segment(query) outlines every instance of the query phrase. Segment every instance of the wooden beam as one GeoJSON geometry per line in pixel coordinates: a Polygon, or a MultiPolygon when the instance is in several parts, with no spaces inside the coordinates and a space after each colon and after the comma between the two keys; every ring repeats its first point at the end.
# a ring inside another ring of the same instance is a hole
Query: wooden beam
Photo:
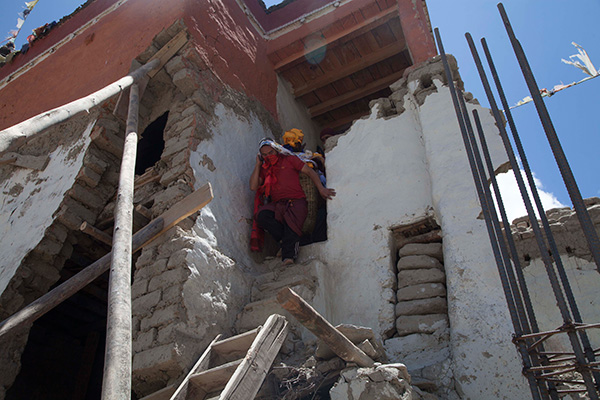
{"type": "Polygon", "coordinates": [[[393,18],[398,16],[398,10],[396,5],[385,10],[370,18],[360,22],[349,29],[337,33],[310,47],[295,53],[278,62],[273,68],[277,71],[284,68],[293,66],[297,61],[302,59],[304,56],[320,50],[323,51],[323,47],[332,47],[339,44],[343,41],[347,41],[366,32],[384,24],[393,18]]]}
{"type": "Polygon", "coordinates": [[[352,122],[365,116],[369,115],[369,111],[368,110],[363,112],[358,113],[354,113],[348,116],[344,117],[343,118],[334,120],[334,121],[325,127],[330,128],[337,132],[340,128],[347,124],[352,122]]]}
{"type": "Polygon", "coordinates": [[[159,59],[159,65],[154,69],[147,74],[151,78],[156,75],[165,64],[187,43],[187,31],[183,30],[176,35],[165,45],[152,56],[148,62],[150,62],[155,59],[159,59]]]}
{"type": "Polygon", "coordinates": [[[312,307],[292,290],[287,287],[279,291],[277,295],[277,299],[284,309],[288,311],[301,323],[326,344],[327,344],[334,353],[347,362],[353,362],[362,367],[370,367],[374,365],[374,361],[355,345],[345,336],[334,327],[312,307]]]}
{"type": "Polygon", "coordinates": [[[340,68],[333,72],[327,73],[299,87],[294,89],[294,96],[297,98],[338,80],[393,56],[403,51],[397,43],[393,43],[369,54],[363,56],[359,60],[349,64],[344,65],[340,68]]]}
{"type": "MultiPolygon", "coordinates": [[[[106,271],[110,267],[111,252],[84,269],[68,280],[50,291],[7,319],[0,323],[0,338],[18,328],[31,323],[83,288],[106,271]]],[[[177,203],[159,217],[153,220],[145,227],[132,236],[132,253],[140,249],[184,219],[201,209],[213,199],[212,186],[208,183],[177,203]]]]}
{"type": "Polygon", "coordinates": [[[112,246],[112,236],[84,221],[80,227],[80,231],[81,231],[106,244],[109,246],[112,246]]]}
{"type": "Polygon", "coordinates": [[[254,399],[264,380],[287,335],[287,324],[286,318],[280,315],[274,314],[269,317],[253,342],[246,356],[229,381],[223,390],[219,398],[221,400],[239,400],[254,399]]]}
{"type": "Polygon", "coordinates": [[[395,82],[403,76],[404,70],[393,73],[383,78],[372,82],[362,88],[351,91],[314,106],[309,108],[309,112],[313,118],[332,110],[343,106],[368,95],[383,89],[395,82]]]}

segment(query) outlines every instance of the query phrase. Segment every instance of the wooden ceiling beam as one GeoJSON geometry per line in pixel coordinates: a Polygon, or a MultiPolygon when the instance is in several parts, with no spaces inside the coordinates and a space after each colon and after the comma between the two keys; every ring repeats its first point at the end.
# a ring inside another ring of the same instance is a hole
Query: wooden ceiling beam
{"type": "Polygon", "coordinates": [[[356,100],[378,91],[384,89],[402,77],[404,70],[396,72],[381,79],[372,82],[363,87],[343,94],[337,97],[309,108],[310,113],[313,118],[327,112],[350,103],[356,100]]]}
{"type": "Polygon", "coordinates": [[[340,68],[333,72],[328,73],[311,81],[310,81],[299,87],[294,89],[294,96],[297,98],[338,80],[375,64],[403,51],[397,43],[393,43],[369,54],[352,63],[344,65],[340,68]]]}
{"type": "Polygon", "coordinates": [[[331,46],[343,40],[345,41],[349,40],[386,23],[395,17],[398,17],[398,7],[391,7],[374,16],[361,22],[346,30],[339,32],[334,35],[323,39],[323,41],[301,51],[298,51],[282,60],[275,65],[274,69],[278,71],[286,67],[293,66],[295,62],[301,59],[306,55],[317,51],[326,46],[331,46]]]}
{"type": "Polygon", "coordinates": [[[334,131],[338,131],[341,128],[347,124],[352,122],[365,116],[369,114],[369,111],[367,111],[363,112],[355,113],[340,119],[336,119],[336,120],[326,125],[326,128],[330,128],[334,130],[334,131]]]}

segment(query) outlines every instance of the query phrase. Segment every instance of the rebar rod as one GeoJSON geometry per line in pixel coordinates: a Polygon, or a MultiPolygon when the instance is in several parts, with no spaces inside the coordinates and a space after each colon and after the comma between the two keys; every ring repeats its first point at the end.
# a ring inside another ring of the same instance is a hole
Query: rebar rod
{"type": "MultiPolygon", "coordinates": [[[[570,306],[574,322],[579,323],[583,321],[567,275],[552,231],[547,216],[543,210],[543,206],[523,147],[509,106],[490,52],[485,39],[481,41],[500,99],[505,111],[504,112],[511,130],[514,142],[516,147],[529,183],[532,195],[536,204],[538,211],[550,249],[554,257],[556,267],[568,302],[570,306]]],[[[585,354],[589,361],[596,361],[592,349],[587,333],[583,332],[580,335],[585,354]]],[[[600,376],[595,376],[596,383],[600,382],[600,376]]],[[[522,271],[519,272],[523,275],[522,271]]]]}
{"type": "MultiPolygon", "coordinates": [[[[502,274],[502,260],[491,224],[491,217],[489,216],[488,209],[483,193],[478,174],[474,164],[474,160],[471,148],[467,137],[465,124],[458,100],[457,92],[455,88],[451,71],[446,56],[438,29],[436,27],[434,30],[436,40],[448,82],[449,89],[467,154],[477,192],[480,199],[488,233],[493,252],[500,274],[502,274]]],[[[510,316],[514,327],[518,326],[518,319],[511,294],[507,285],[502,284],[504,289],[510,316]]],[[[529,384],[533,399],[536,400],[541,399],[541,390],[535,378],[530,374],[526,374],[526,378],[529,384]]],[[[530,366],[529,356],[523,344],[516,343],[521,355],[523,363],[526,368],[530,366]]]]}
{"type": "Polygon", "coordinates": [[[598,270],[600,273],[600,241],[596,231],[585,206],[579,189],[555,130],[549,114],[539,90],[538,86],[524,51],[513,30],[503,5],[499,2],[498,7],[505,27],[532,98],[536,107],[537,111],[566,187],[574,207],[598,270]]]}
{"type": "MultiPolygon", "coordinates": [[[[540,229],[522,177],[520,172],[514,174],[516,179],[530,219],[532,228],[545,265],[548,276],[564,322],[567,323],[572,320],[567,303],[555,272],[552,260],[546,246],[542,233],[540,229]]],[[[474,45],[471,49],[476,65],[494,117],[506,150],[513,171],[520,171],[520,169],[515,156],[502,119],[480,59],[474,45]]],[[[579,340],[579,336],[573,332],[569,332],[568,336],[578,360],[579,364],[585,364],[585,355],[579,340]]],[[[582,374],[588,385],[588,389],[593,387],[593,383],[590,375],[583,370],[582,374]]],[[[590,394],[593,400],[597,399],[597,393],[590,394]]]]}
{"type": "Polygon", "coordinates": [[[113,248],[109,281],[109,288],[106,347],[102,393],[102,399],[106,400],[119,399],[126,399],[131,396],[132,356],[131,295],[131,252],[133,216],[133,199],[136,155],[138,138],[137,134],[138,126],[139,93],[138,85],[134,84],[130,88],[129,109],[117,198],[113,236],[113,248]]]}
{"type": "MultiPolygon", "coordinates": [[[[498,8],[511,43],[537,110],[556,161],[574,206],[578,218],[599,272],[600,272],[600,241],[583,202],[582,197],[551,120],[540,93],[534,76],[523,49],[513,30],[503,5],[499,3],[498,8]]],[[[600,374],[593,373],[595,383],[586,371],[581,371],[591,399],[599,399],[596,389],[600,389],[600,374]]],[[[584,364],[584,356],[577,335],[573,332],[567,332],[579,364],[584,364]]],[[[590,352],[589,342],[585,334],[580,336],[583,343],[586,356],[595,357],[590,352]]],[[[573,314],[578,313],[576,305],[572,310],[573,314]]],[[[555,258],[561,257],[557,252],[555,258]]],[[[568,278],[566,281],[568,286],[568,278]]]]}

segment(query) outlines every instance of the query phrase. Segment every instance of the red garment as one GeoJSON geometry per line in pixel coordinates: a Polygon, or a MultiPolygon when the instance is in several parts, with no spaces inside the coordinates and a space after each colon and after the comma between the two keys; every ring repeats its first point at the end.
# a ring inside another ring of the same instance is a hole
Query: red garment
{"type": "MultiPolygon", "coordinates": [[[[272,173],[273,179],[273,183],[270,188],[271,201],[276,202],[282,199],[297,199],[306,197],[299,181],[299,173],[305,164],[298,157],[278,154],[276,163],[271,167],[264,164],[260,172],[260,177],[264,183],[270,183],[266,180],[272,173]]],[[[268,193],[267,189],[265,192],[268,193]]]]}
{"type": "MultiPolygon", "coordinates": [[[[269,156],[262,165],[259,175],[264,184],[256,191],[254,205],[254,218],[250,240],[251,250],[257,252],[262,251],[264,243],[264,231],[256,224],[256,216],[262,205],[263,196],[270,197],[273,204],[283,199],[301,199],[306,197],[299,181],[299,173],[305,164],[298,157],[279,154],[273,156],[269,156]]],[[[300,211],[300,215],[290,218],[292,225],[289,226],[295,231],[297,231],[297,221],[302,218],[299,230],[301,235],[302,225],[306,217],[306,213],[301,217],[302,212],[296,208],[296,211],[300,211]]]]}

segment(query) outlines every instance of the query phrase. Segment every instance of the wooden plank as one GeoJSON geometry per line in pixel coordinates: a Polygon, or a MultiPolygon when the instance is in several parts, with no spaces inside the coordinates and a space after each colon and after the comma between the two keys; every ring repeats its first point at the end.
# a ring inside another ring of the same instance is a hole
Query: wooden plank
{"type": "Polygon", "coordinates": [[[188,397],[188,393],[190,390],[190,377],[197,373],[208,369],[213,355],[212,352],[212,348],[215,343],[217,343],[222,335],[220,334],[215,337],[215,338],[209,345],[193,367],[191,369],[177,388],[173,390],[173,391],[169,397],[170,400],[184,400],[188,397]]]}
{"type": "MultiPolygon", "coordinates": [[[[56,287],[21,310],[0,323],[0,338],[19,327],[31,323],[83,288],[109,269],[112,253],[109,253],[81,271],[67,281],[56,287]]],[[[159,217],[153,220],[145,227],[132,236],[132,253],[140,249],[184,219],[196,212],[210,202],[213,197],[211,185],[208,183],[177,203],[159,217]]]]}
{"type": "Polygon", "coordinates": [[[402,77],[404,71],[399,71],[380,80],[371,82],[371,83],[364,87],[344,94],[331,100],[309,108],[312,118],[334,109],[350,103],[365,96],[376,92],[387,87],[402,77]]]}
{"type": "Polygon", "coordinates": [[[342,65],[334,71],[314,80],[310,81],[294,90],[294,96],[298,97],[331,83],[377,63],[398,54],[402,49],[398,48],[396,43],[377,50],[368,55],[368,57],[361,57],[353,62],[342,65]]]}
{"type": "Polygon", "coordinates": [[[151,394],[140,399],[141,400],[169,400],[176,389],[176,385],[173,384],[166,387],[151,394]]]}
{"type": "Polygon", "coordinates": [[[221,357],[225,359],[226,362],[241,358],[246,354],[252,343],[260,330],[260,326],[258,328],[214,343],[212,346],[213,351],[221,357]],[[237,354],[241,355],[234,357],[237,354]]]}
{"type": "Polygon", "coordinates": [[[192,374],[189,378],[189,382],[196,387],[207,393],[210,393],[221,389],[225,387],[238,367],[242,364],[243,359],[239,359],[198,373],[192,374]]]}
{"type": "Polygon", "coordinates": [[[306,54],[318,50],[323,47],[328,47],[330,48],[338,44],[342,41],[348,41],[355,37],[386,23],[392,18],[396,17],[398,15],[398,11],[397,7],[392,7],[374,16],[355,25],[350,29],[341,31],[326,38],[325,40],[310,47],[296,52],[285,58],[274,66],[275,71],[286,67],[294,66],[292,65],[306,54]]]}
{"type": "Polygon", "coordinates": [[[287,287],[278,292],[277,298],[282,307],[288,311],[302,324],[326,344],[327,344],[334,353],[347,362],[353,362],[362,367],[370,367],[374,365],[374,361],[361,350],[357,347],[345,336],[334,327],[304,300],[288,287],[287,287]]]}
{"type": "Polygon", "coordinates": [[[248,353],[229,381],[221,394],[220,400],[241,400],[254,399],[272,363],[279,351],[287,335],[288,325],[285,317],[273,313],[268,319],[249,349],[248,353]]]}
{"type": "Polygon", "coordinates": [[[151,78],[156,75],[165,64],[187,43],[187,31],[183,30],[176,35],[164,46],[155,54],[151,58],[148,62],[149,62],[155,59],[159,59],[159,65],[154,69],[147,74],[151,78]]]}

